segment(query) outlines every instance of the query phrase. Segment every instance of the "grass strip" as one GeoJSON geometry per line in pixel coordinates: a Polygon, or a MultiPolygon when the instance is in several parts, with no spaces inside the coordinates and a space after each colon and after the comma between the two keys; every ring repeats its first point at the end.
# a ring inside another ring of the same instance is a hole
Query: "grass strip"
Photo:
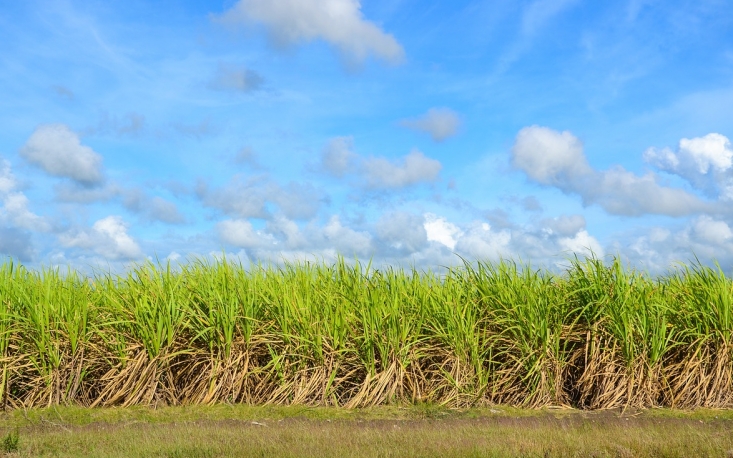
{"type": "Polygon", "coordinates": [[[499,406],[482,409],[450,409],[427,405],[408,408],[380,407],[366,409],[224,406],[171,407],[155,409],[137,407],[90,409],[65,407],[5,413],[1,420],[0,432],[18,431],[18,444],[11,456],[109,457],[128,456],[179,457],[260,456],[285,457],[388,456],[563,457],[571,456],[622,457],[729,457],[733,451],[733,413],[728,410],[701,409],[693,411],[658,409],[633,412],[626,411],[524,410],[499,406]]]}

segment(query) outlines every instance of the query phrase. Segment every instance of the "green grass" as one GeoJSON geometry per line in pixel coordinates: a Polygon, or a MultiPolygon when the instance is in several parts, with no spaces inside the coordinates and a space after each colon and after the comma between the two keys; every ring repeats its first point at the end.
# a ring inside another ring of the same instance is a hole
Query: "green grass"
{"type": "Polygon", "coordinates": [[[451,409],[433,405],[355,409],[331,407],[218,405],[154,408],[141,407],[92,409],[76,407],[62,407],[9,412],[0,416],[0,431],[18,431],[18,443],[11,456],[106,457],[158,456],[162,457],[231,456],[306,457],[355,456],[518,457],[522,456],[553,457],[581,456],[612,457],[729,457],[733,451],[733,411],[704,409],[692,411],[657,409],[641,411],[595,411],[529,409],[495,406],[491,408],[451,409]]]}
{"type": "Polygon", "coordinates": [[[30,270],[10,261],[0,266],[0,401],[5,409],[60,406],[145,406],[226,404],[363,407],[425,405],[456,407],[503,405],[523,407],[571,406],[579,409],[732,407],[733,403],[733,282],[719,269],[696,263],[673,270],[657,279],[622,265],[618,259],[603,260],[574,258],[566,272],[558,274],[509,261],[497,263],[473,262],[441,274],[391,268],[383,269],[342,260],[333,265],[304,263],[281,266],[244,266],[224,260],[212,263],[197,260],[177,268],[149,263],[135,267],[122,276],[100,273],[89,279],[74,271],[30,270]]]}

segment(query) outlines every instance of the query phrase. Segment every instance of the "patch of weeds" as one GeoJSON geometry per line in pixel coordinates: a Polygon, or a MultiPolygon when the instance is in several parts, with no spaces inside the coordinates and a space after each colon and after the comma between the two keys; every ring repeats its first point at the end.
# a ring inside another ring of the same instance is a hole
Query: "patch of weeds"
{"type": "Polygon", "coordinates": [[[16,430],[9,432],[4,438],[2,442],[2,449],[3,453],[13,453],[18,451],[19,447],[19,434],[17,428],[16,430]]]}

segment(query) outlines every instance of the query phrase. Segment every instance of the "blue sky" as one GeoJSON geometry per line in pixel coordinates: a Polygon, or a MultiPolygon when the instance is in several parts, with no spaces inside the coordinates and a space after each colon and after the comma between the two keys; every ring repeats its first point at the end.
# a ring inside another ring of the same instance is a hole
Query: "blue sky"
{"type": "Polygon", "coordinates": [[[333,260],[338,254],[397,265],[446,266],[468,259],[514,258],[552,266],[575,253],[617,254],[640,268],[656,272],[695,256],[733,268],[733,9],[729,0],[592,2],[587,0],[467,1],[366,0],[86,1],[2,2],[0,16],[0,252],[31,266],[120,267],[149,258],[181,260],[224,253],[245,261],[333,260]]]}

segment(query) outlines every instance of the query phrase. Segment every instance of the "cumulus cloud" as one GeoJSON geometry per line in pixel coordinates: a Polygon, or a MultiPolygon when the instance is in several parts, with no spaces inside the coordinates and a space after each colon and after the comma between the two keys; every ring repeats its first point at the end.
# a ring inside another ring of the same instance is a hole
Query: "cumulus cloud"
{"type": "Polygon", "coordinates": [[[287,249],[299,249],[305,247],[308,243],[308,241],[302,233],[297,223],[282,215],[276,215],[273,219],[267,222],[266,228],[269,233],[278,237],[278,238],[287,249]]]}
{"type": "Polygon", "coordinates": [[[283,46],[320,39],[334,46],[349,61],[360,63],[371,55],[391,63],[398,63],[404,58],[404,50],[393,36],[386,33],[373,23],[364,19],[359,0],[240,0],[220,17],[221,22],[235,25],[243,23],[248,24],[258,23],[266,27],[272,40],[278,45],[283,46]]]}
{"type": "Polygon", "coordinates": [[[673,216],[680,216],[715,210],[715,205],[681,189],[666,187],[659,184],[655,175],[651,173],[639,176],[620,167],[616,167],[606,171],[598,171],[589,166],[583,150],[582,142],[569,132],[558,132],[545,127],[533,126],[523,129],[519,132],[512,150],[512,162],[515,167],[523,171],[529,178],[538,183],[556,187],[566,193],[579,195],[585,205],[597,204],[610,213],[619,215],[638,216],[645,214],[659,214],[673,216]]]}
{"type": "Polygon", "coordinates": [[[733,199],[733,175],[730,171],[733,167],[733,149],[728,138],[720,134],[712,133],[704,136],[690,139],[684,138],[680,140],[677,153],[668,148],[658,149],[653,147],[646,150],[643,156],[645,161],[662,171],[677,175],[686,180],[695,187],[712,195],[716,194],[727,200],[733,199]]]}
{"type": "Polygon", "coordinates": [[[512,247],[510,245],[512,241],[512,233],[508,230],[494,231],[488,223],[474,222],[465,227],[462,235],[457,241],[455,247],[455,251],[470,260],[491,260],[495,261],[504,258],[511,257],[513,253],[512,247]]]}
{"type": "Polygon", "coordinates": [[[264,80],[257,72],[242,66],[236,66],[224,64],[220,64],[215,74],[209,84],[210,88],[215,90],[247,93],[256,91],[262,88],[264,80]]]}
{"type": "Polygon", "coordinates": [[[406,119],[399,122],[403,126],[415,130],[427,133],[431,136],[434,141],[441,142],[450,137],[456,134],[460,125],[460,119],[457,113],[450,109],[446,108],[431,108],[422,116],[412,119],[406,119]]]}
{"type": "Polygon", "coordinates": [[[243,248],[259,248],[275,242],[274,237],[261,231],[255,230],[249,221],[241,219],[229,220],[222,221],[217,224],[217,231],[221,240],[232,245],[243,248]]]}
{"type": "Polygon", "coordinates": [[[425,221],[423,225],[425,229],[427,237],[427,240],[439,242],[452,250],[455,249],[456,243],[457,243],[456,238],[462,236],[462,231],[454,224],[449,222],[445,219],[431,213],[426,213],[424,216],[425,221]]]}
{"type": "Polygon", "coordinates": [[[382,157],[370,157],[363,160],[362,171],[367,187],[377,189],[389,189],[400,188],[426,182],[435,182],[443,165],[439,161],[426,157],[420,151],[414,150],[400,161],[394,162],[382,157]]]}
{"type": "Polygon", "coordinates": [[[335,249],[340,253],[345,255],[354,254],[364,256],[370,255],[373,250],[372,241],[372,237],[367,231],[358,231],[343,225],[338,215],[333,215],[323,229],[324,245],[335,249]]]}
{"type": "Polygon", "coordinates": [[[603,257],[605,253],[603,249],[596,239],[590,235],[585,229],[579,231],[571,237],[563,237],[558,240],[559,247],[566,252],[576,254],[580,256],[589,256],[594,255],[597,257],[603,257]]]}
{"type": "Polygon", "coordinates": [[[532,180],[545,185],[550,185],[565,188],[591,174],[592,170],[584,155],[582,143],[568,131],[558,132],[548,128],[536,126],[521,129],[516,138],[512,151],[512,164],[526,173],[532,180]]]}
{"type": "Polygon", "coordinates": [[[79,137],[64,124],[45,124],[37,127],[20,151],[20,155],[30,162],[40,167],[51,175],[69,178],[83,185],[96,185],[103,181],[102,164],[102,157],[87,146],[81,144],[79,137]]]}
{"type": "Polygon", "coordinates": [[[143,254],[138,244],[128,233],[128,225],[120,216],[109,216],[95,222],[90,229],[78,230],[58,235],[63,247],[75,247],[92,251],[110,260],[127,259],[139,259],[143,254]]]}

